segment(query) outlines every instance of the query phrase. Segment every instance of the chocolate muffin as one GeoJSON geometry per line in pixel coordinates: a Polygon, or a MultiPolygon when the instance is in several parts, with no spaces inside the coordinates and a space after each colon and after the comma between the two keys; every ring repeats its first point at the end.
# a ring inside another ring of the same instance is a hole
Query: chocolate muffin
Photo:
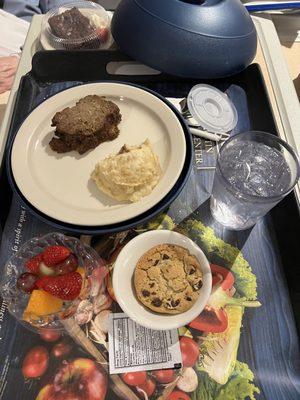
{"type": "Polygon", "coordinates": [[[86,17],[75,7],[71,9],[65,11],[59,15],[55,15],[49,18],[48,22],[53,33],[56,36],[63,39],[70,39],[75,40],[83,38],[89,36],[94,33],[95,28],[91,25],[90,20],[86,17]]]}

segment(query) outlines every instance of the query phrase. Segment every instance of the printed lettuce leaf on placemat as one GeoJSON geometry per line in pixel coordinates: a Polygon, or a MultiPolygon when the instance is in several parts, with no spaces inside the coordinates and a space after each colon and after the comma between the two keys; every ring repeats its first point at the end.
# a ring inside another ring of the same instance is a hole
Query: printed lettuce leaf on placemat
{"type": "Polygon", "coordinates": [[[161,229],[168,230],[174,230],[175,226],[175,224],[172,218],[163,212],[162,214],[160,214],[155,218],[151,220],[147,223],[136,228],[135,230],[137,233],[141,233],[150,230],[163,230],[161,229]]]}
{"type": "Polygon", "coordinates": [[[252,270],[249,264],[244,258],[239,249],[225,242],[221,239],[217,238],[212,228],[205,226],[202,222],[192,219],[190,219],[184,223],[180,230],[196,242],[209,258],[210,255],[217,255],[222,261],[226,263],[234,274],[235,278],[235,286],[238,294],[245,297],[249,300],[255,300],[257,297],[257,286],[256,277],[252,272],[252,270]]]}
{"type": "Polygon", "coordinates": [[[255,400],[255,393],[259,394],[260,390],[253,384],[254,376],[246,363],[236,361],[234,369],[226,385],[221,385],[212,380],[206,372],[202,371],[198,371],[199,386],[192,396],[192,400],[243,400],[247,399],[251,400],[255,400]]]}
{"type": "Polygon", "coordinates": [[[208,373],[209,376],[217,383],[222,385],[226,384],[235,366],[236,360],[240,337],[240,332],[243,314],[243,308],[239,306],[232,307],[227,307],[226,311],[228,318],[228,327],[224,332],[218,333],[209,333],[205,336],[202,337],[202,342],[200,348],[200,356],[198,368],[208,373]]]}

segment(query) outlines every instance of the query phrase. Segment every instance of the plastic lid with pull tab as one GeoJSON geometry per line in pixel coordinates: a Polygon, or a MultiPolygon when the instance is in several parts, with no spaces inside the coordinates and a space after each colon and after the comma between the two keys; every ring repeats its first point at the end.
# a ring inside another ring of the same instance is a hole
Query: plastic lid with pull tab
{"type": "Polygon", "coordinates": [[[194,119],[198,122],[201,127],[212,133],[225,133],[231,131],[237,124],[238,118],[236,108],[227,96],[221,91],[212,86],[204,84],[198,84],[191,89],[187,98],[187,104],[189,111],[194,119]]]}

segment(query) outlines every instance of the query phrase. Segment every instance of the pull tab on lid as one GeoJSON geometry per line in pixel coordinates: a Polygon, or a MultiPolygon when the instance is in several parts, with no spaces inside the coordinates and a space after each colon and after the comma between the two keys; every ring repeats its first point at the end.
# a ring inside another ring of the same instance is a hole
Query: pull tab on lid
{"type": "Polygon", "coordinates": [[[226,95],[221,91],[212,86],[204,84],[198,84],[191,89],[187,98],[187,106],[192,116],[199,124],[203,128],[212,133],[225,133],[231,131],[236,126],[238,119],[236,108],[226,95]]]}

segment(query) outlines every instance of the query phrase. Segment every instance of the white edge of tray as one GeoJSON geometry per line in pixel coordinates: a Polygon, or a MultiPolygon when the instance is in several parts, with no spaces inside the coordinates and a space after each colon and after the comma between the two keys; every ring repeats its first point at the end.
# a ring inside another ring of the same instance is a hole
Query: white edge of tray
{"type": "Polygon", "coordinates": [[[2,124],[0,124],[0,165],[2,168],[3,164],[4,156],[7,139],[15,103],[17,93],[22,76],[29,72],[31,69],[31,61],[33,53],[33,49],[37,41],[37,40],[41,26],[43,16],[38,15],[33,17],[32,21],[29,28],[23,48],[18,67],[15,77],[14,82],[11,89],[5,112],[3,117],[2,124]]]}
{"type": "MultiPolygon", "coordinates": [[[[263,54],[265,59],[277,106],[280,119],[280,123],[275,119],[280,137],[287,142],[300,154],[300,105],[296,91],[283,55],[280,42],[274,25],[271,19],[271,16],[267,17],[264,14],[264,17],[253,16],[263,54]]],[[[296,198],[298,203],[298,207],[300,207],[300,182],[295,187],[296,198]]]]}

